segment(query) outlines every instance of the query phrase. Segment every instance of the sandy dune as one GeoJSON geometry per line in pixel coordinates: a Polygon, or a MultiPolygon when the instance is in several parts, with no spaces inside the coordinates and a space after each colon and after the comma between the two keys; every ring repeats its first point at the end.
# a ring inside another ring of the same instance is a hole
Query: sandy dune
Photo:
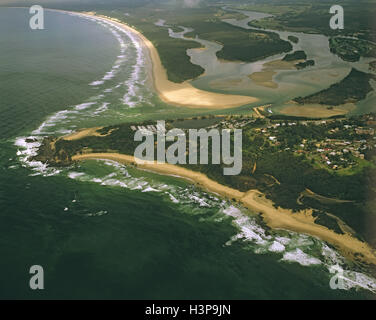
{"type": "Polygon", "coordinates": [[[80,130],[72,133],[63,137],[64,140],[72,141],[74,140],[78,140],[88,136],[100,136],[102,135],[98,132],[97,131],[103,128],[101,127],[92,127],[94,128],[89,128],[80,130]]]}

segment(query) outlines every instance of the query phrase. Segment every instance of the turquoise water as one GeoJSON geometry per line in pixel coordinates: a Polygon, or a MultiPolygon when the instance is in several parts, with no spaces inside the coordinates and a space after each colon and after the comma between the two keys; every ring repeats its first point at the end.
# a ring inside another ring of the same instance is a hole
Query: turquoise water
{"type": "Polygon", "coordinates": [[[318,239],[286,231],[272,231],[265,227],[259,217],[229,202],[206,193],[178,179],[140,171],[108,161],[88,161],[67,169],[49,168],[28,160],[39,144],[26,139],[32,137],[38,141],[47,135],[61,135],[81,127],[109,124],[148,118],[154,119],[189,114],[187,110],[170,107],[160,102],[151,89],[147,68],[148,58],[137,40],[110,25],[56,12],[46,12],[46,31],[30,31],[27,26],[27,12],[22,9],[0,9],[0,107],[3,123],[0,129],[0,298],[95,298],[206,299],[329,298],[372,298],[371,290],[356,289],[352,282],[348,282],[348,290],[333,290],[329,289],[330,265],[339,264],[345,269],[345,276],[357,282],[356,287],[369,285],[375,291],[376,282],[363,270],[342,258],[340,254],[318,239]],[[45,290],[36,292],[28,288],[30,265],[43,265],[45,273],[45,290]]]}

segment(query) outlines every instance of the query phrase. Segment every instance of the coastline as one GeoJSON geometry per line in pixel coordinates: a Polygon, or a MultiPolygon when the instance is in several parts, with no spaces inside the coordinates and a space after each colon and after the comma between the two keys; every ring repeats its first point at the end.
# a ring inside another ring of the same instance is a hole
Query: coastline
{"type": "MultiPolygon", "coordinates": [[[[274,208],[273,203],[265,198],[258,190],[251,190],[246,193],[220,184],[210,179],[202,173],[196,172],[177,166],[166,164],[136,164],[133,156],[114,153],[89,153],[87,154],[73,156],[72,160],[76,161],[90,159],[106,159],[133,165],[141,169],[148,170],[165,175],[174,175],[195,183],[200,187],[224,197],[235,200],[256,213],[261,213],[266,223],[274,229],[284,229],[307,234],[317,237],[337,247],[346,256],[353,260],[359,260],[376,265],[376,259],[375,250],[365,243],[348,234],[340,235],[320,225],[314,224],[314,219],[309,211],[294,213],[290,210],[274,208]]],[[[200,90],[194,87],[187,82],[180,84],[174,83],[168,80],[166,71],[162,64],[157,51],[153,44],[139,32],[125,24],[108,17],[98,16],[88,13],[71,12],[80,15],[84,15],[106,20],[137,35],[148,50],[152,63],[153,82],[156,90],[163,101],[175,105],[194,108],[215,109],[224,109],[248,104],[259,100],[251,97],[221,94],[200,90]]],[[[84,136],[80,133],[75,139],[79,139],[84,136]]]]}
{"type": "Polygon", "coordinates": [[[158,53],[155,47],[150,40],[145,37],[142,33],[124,23],[112,18],[106,16],[98,15],[92,13],[70,12],[74,14],[84,15],[105,20],[115,24],[120,27],[137,35],[141,40],[143,44],[147,49],[152,62],[152,70],[154,86],[161,100],[169,104],[179,106],[191,108],[214,109],[214,110],[232,108],[254,103],[260,100],[254,97],[248,96],[224,94],[206,91],[196,88],[186,81],[182,83],[175,83],[169,80],[168,79],[166,70],[163,66],[158,53]]]}
{"type": "MultiPolygon", "coordinates": [[[[49,299],[86,299],[128,299],[187,299],[187,293],[199,299],[337,299],[373,299],[376,295],[376,266],[351,262],[337,248],[318,238],[284,229],[271,229],[265,215],[247,208],[234,199],[210,192],[189,177],[157,172],[158,168],[147,169],[116,160],[80,159],[73,162],[68,159],[81,153],[120,153],[133,156],[134,134],[142,125],[156,127],[157,119],[170,112],[170,117],[166,121],[166,129],[181,128],[187,133],[190,128],[197,129],[240,127],[247,132],[243,151],[244,179],[223,177],[217,169],[188,165],[183,167],[200,172],[221,184],[244,192],[239,197],[256,187],[276,204],[289,208],[326,207],[315,213],[316,221],[341,234],[342,218],[363,235],[362,225],[366,226],[365,239],[372,245],[372,211],[352,210],[358,203],[340,205],[333,201],[347,201],[365,193],[339,194],[343,187],[319,189],[324,184],[319,180],[306,180],[306,185],[318,193],[311,194],[309,189],[295,188],[285,173],[292,168],[290,161],[282,161],[272,153],[260,160],[267,153],[253,148],[252,142],[274,111],[266,101],[233,109],[225,109],[213,112],[169,106],[162,102],[152,88],[151,61],[145,47],[139,77],[133,77],[142,92],[148,92],[143,101],[152,108],[143,108],[144,103],[136,102],[136,108],[124,108],[121,98],[127,91],[125,85],[99,95],[107,88],[130,80],[123,73],[132,75],[134,45],[143,46],[135,35],[128,33],[133,39],[131,44],[132,55],[109,80],[98,86],[89,86],[81,67],[69,74],[79,74],[82,81],[73,82],[79,94],[60,86],[54,91],[57,81],[48,81],[40,85],[47,94],[24,97],[14,95],[15,105],[4,113],[4,136],[9,136],[3,144],[3,225],[2,240],[5,258],[0,268],[6,276],[1,290],[11,298],[22,299],[34,294],[24,282],[25,266],[31,265],[30,256],[36,257],[54,283],[41,292],[49,299]],[[344,278],[345,290],[331,290],[329,280],[337,273],[344,278]],[[252,116],[256,124],[248,123],[248,115],[254,107],[265,121],[252,116]],[[95,101],[93,105],[76,109],[76,105],[95,101]],[[51,92],[62,99],[48,99],[51,92]],[[78,100],[67,103],[69,95],[78,100]],[[72,274],[77,281],[72,290],[72,274]],[[30,108],[22,107],[24,99],[30,108]],[[147,74],[144,87],[140,84],[147,74]],[[329,216],[327,210],[339,216],[329,216]],[[35,159],[44,156],[46,161],[35,159]]],[[[112,57],[118,52],[120,43],[110,30],[81,17],[50,12],[44,13],[62,20],[56,34],[69,35],[72,25],[80,39],[85,39],[88,29],[98,31],[111,45],[102,51],[112,57]]],[[[99,45],[97,32],[88,32],[94,35],[93,45],[87,38],[88,46],[64,46],[64,56],[91,59],[90,49],[99,45]]],[[[111,59],[93,59],[99,63],[88,67],[100,80],[111,59]]],[[[16,23],[26,20],[15,10],[5,16],[16,23]]],[[[262,194],[252,191],[247,194],[251,201],[263,201],[262,194]]],[[[57,65],[55,59],[45,59],[46,71],[57,65]]],[[[8,78],[9,88],[17,87],[18,76],[8,78]]],[[[40,47],[55,48],[54,41],[42,42],[40,47]]],[[[49,22],[48,38],[57,39],[51,27],[49,22]]],[[[128,36],[111,26],[119,33],[123,41],[128,44],[128,36]]],[[[19,47],[18,41],[11,41],[9,49],[19,47]]],[[[360,206],[373,197],[366,196],[359,201],[360,206]]],[[[364,182],[357,190],[368,191],[364,182]]],[[[322,121],[307,120],[307,124],[318,124],[322,121]]],[[[307,173],[299,164],[299,173],[307,173]]],[[[286,125],[297,120],[288,118],[286,125]]],[[[9,50],[9,61],[15,55],[9,50]]],[[[29,81],[21,84],[27,89],[29,81]]],[[[86,66],[79,61],[78,67],[86,66]]]]}
{"type": "Polygon", "coordinates": [[[315,224],[311,209],[294,213],[290,210],[280,208],[276,209],[273,205],[273,202],[265,198],[263,194],[257,190],[251,190],[244,192],[222,185],[203,174],[176,165],[166,164],[149,163],[137,164],[133,156],[116,153],[88,153],[71,157],[73,161],[79,161],[92,159],[99,160],[111,160],[117,162],[134,166],[141,169],[164,175],[171,175],[179,177],[195,184],[199,187],[223,197],[239,202],[247,208],[256,213],[260,213],[267,224],[274,229],[283,229],[306,234],[316,237],[333,245],[339,249],[343,255],[352,260],[359,260],[366,263],[376,265],[376,255],[375,250],[366,243],[361,241],[348,233],[340,234],[334,232],[321,225],[315,224]]]}

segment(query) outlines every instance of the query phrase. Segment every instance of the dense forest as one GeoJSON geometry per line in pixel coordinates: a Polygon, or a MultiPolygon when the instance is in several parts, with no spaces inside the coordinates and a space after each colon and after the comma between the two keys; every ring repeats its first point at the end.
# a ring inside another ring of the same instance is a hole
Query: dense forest
{"type": "Polygon", "coordinates": [[[301,104],[313,104],[317,103],[327,105],[331,105],[335,106],[343,104],[350,102],[356,102],[361,100],[365,98],[368,93],[373,90],[370,84],[370,79],[376,79],[374,75],[362,72],[354,68],[353,67],[349,74],[342,80],[338,83],[332,85],[328,88],[316,93],[309,95],[305,97],[298,97],[293,100],[301,104]]]}
{"type": "Polygon", "coordinates": [[[292,53],[286,54],[282,60],[285,61],[305,60],[307,57],[306,53],[302,50],[297,50],[299,51],[295,51],[292,53]]]}

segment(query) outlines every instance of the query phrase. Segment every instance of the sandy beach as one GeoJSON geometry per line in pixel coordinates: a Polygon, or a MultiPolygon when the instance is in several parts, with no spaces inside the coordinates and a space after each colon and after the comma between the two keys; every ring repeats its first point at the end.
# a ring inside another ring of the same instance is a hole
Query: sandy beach
{"type": "MultiPolygon", "coordinates": [[[[108,152],[110,153],[90,153],[72,156],[72,161],[79,161],[89,159],[106,159],[126,164],[130,164],[140,169],[152,171],[160,174],[177,176],[189,181],[210,192],[240,203],[255,213],[260,213],[267,224],[274,229],[284,229],[306,234],[317,237],[337,247],[345,257],[355,260],[359,260],[376,265],[376,257],[375,250],[349,233],[338,234],[322,225],[315,224],[311,210],[302,211],[295,213],[290,210],[275,208],[273,203],[257,190],[251,190],[244,192],[222,185],[201,173],[189,170],[175,165],[151,163],[137,164],[133,156],[108,152]]],[[[221,94],[205,91],[195,88],[188,82],[180,84],[174,83],[168,80],[166,71],[163,66],[157,51],[153,44],[139,32],[125,24],[108,17],[97,16],[99,19],[104,19],[138,35],[149,52],[152,63],[152,71],[155,88],[162,100],[169,104],[193,108],[212,109],[221,109],[230,108],[257,102],[257,98],[246,96],[221,94]]],[[[280,113],[290,114],[295,112],[297,116],[311,112],[320,117],[347,113],[347,109],[334,109],[330,110],[321,105],[319,111],[317,107],[290,105],[280,113]]],[[[254,81],[264,82],[264,85],[272,86],[272,79],[275,69],[288,69],[294,66],[289,62],[275,61],[270,63],[254,81]]],[[[99,135],[97,127],[83,130],[62,138],[68,140],[73,140],[92,135],[99,135]]],[[[81,13],[87,15],[93,15],[89,13],[81,13]]]]}
{"type": "Polygon", "coordinates": [[[102,128],[103,127],[92,127],[94,128],[90,128],[84,129],[74,132],[71,134],[64,136],[64,140],[72,141],[74,140],[78,140],[88,136],[100,136],[102,135],[98,132],[96,132],[102,128]]]}
{"type": "Polygon", "coordinates": [[[138,168],[165,175],[170,175],[177,176],[194,183],[201,188],[231,200],[235,200],[251,210],[253,213],[261,213],[265,221],[271,228],[278,229],[284,229],[306,234],[317,237],[335,246],[341,251],[343,255],[352,260],[359,259],[364,262],[376,265],[376,257],[375,250],[371,248],[368,244],[357,239],[349,233],[339,234],[323,226],[315,224],[311,210],[302,211],[294,213],[290,210],[280,208],[276,209],[271,201],[265,198],[263,194],[257,190],[251,190],[247,192],[243,192],[220,184],[210,179],[204,174],[186,169],[175,165],[151,163],[137,164],[133,156],[126,155],[115,153],[88,153],[90,154],[76,155],[71,159],[77,161],[89,159],[103,159],[112,160],[121,163],[130,164],[138,168]]]}
{"type": "Polygon", "coordinates": [[[115,19],[100,15],[97,16],[92,13],[79,13],[106,20],[122,28],[132,32],[137,35],[148,50],[152,63],[152,70],[154,86],[161,100],[172,105],[194,108],[211,109],[223,109],[235,107],[253,103],[258,101],[258,99],[254,97],[238,95],[224,94],[217,93],[201,90],[194,87],[187,81],[182,83],[175,83],[168,80],[167,73],[161,62],[158,52],[150,40],[137,30],[115,19]]]}

